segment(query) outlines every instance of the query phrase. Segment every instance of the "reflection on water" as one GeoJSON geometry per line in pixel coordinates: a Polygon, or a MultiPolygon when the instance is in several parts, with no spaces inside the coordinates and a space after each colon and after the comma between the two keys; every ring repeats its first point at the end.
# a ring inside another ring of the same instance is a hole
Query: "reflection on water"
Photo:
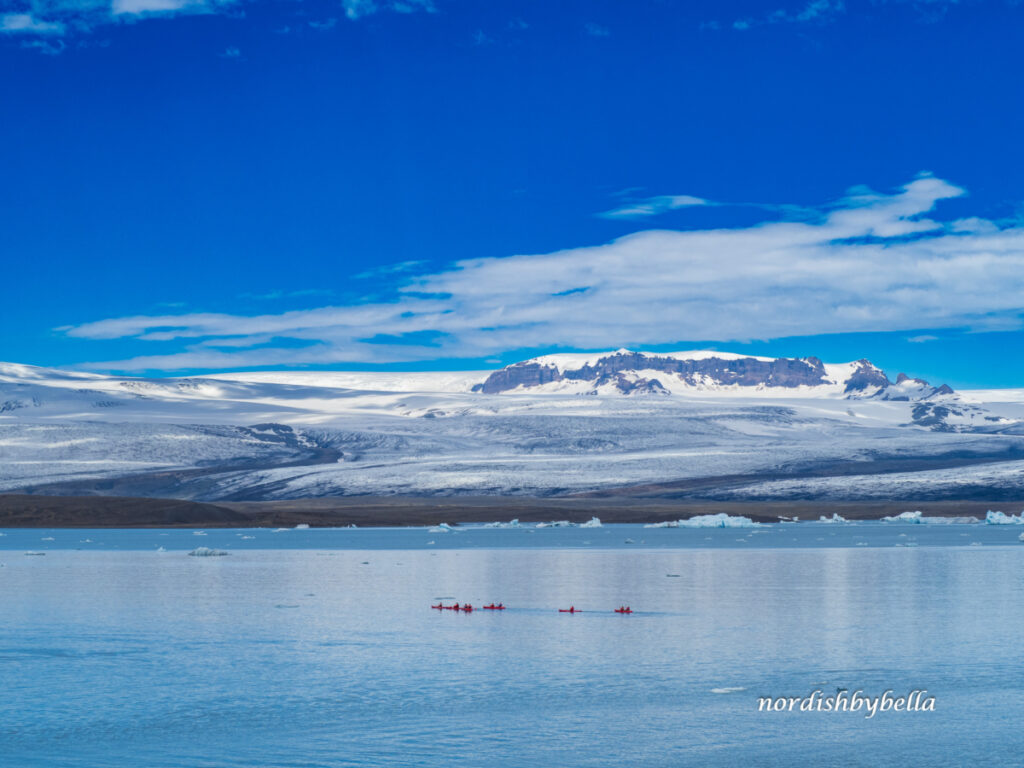
{"type": "MultiPolygon", "coordinates": [[[[236,551],[228,558],[190,558],[179,552],[54,551],[32,559],[7,551],[0,558],[0,751],[5,765],[329,766],[350,765],[498,766],[861,765],[1013,765],[1024,751],[1018,716],[1023,703],[1024,547],[953,548],[475,549],[278,550],[236,551]],[[758,695],[805,695],[816,689],[860,688],[869,694],[925,688],[938,700],[934,713],[890,713],[867,720],[854,714],[757,713],[758,695]],[[509,611],[465,614],[429,609],[441,597],[480,604],[503,600],[509,611]],[[610,613],[622,603],[633,606],[632,617],[610,613]],[[558,614],[571,603],[585,613],[558,614]]],[[[154,550],[160,534],[146,531],[154,550]]]]}

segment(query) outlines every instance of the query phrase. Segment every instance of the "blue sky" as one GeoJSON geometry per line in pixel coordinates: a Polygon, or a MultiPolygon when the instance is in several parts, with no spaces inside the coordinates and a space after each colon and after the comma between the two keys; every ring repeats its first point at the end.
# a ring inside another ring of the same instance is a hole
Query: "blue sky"
{"type": "Polygon", "coordinates": [[[357,1],[0,0],[0,263],[0,359],[42,365],[153,374],[268,367],[429,369],[491,367],[555,349],[683,349],[695,346],[839,361],[868,356],[884,367],[962,386],[1024,386],[1024,142],[1022,3],[969,1],[777,2],[362,0],[357,1]]]}

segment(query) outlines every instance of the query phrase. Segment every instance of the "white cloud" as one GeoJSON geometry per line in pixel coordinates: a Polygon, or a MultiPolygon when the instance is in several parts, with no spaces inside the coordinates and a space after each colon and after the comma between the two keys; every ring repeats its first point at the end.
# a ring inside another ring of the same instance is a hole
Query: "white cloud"
{"type": "Polygon", "coordinates": [[[584,25],[584,31],[589,35],[595,37],[606,37],[610,36],[610,31],[608,28],[593,22],[589,22],[584,25]]]}
{"type": "Polygon", "coordinates": [[[759,17],[747,17],[735,20],[732,25],[733,29],[740,31],[748,30],[755,26],[770,25],[784,23],[807,23],[814,22],[821,23],[830,21],[845,11],[845,5],[843,0],[811,0],[798,10],[792,10],[781,8],[759,17]]]}
{"type": "Polygon", "coordinates": [[[940,338],[936,336],[928,334],[919,335],[910,337],[909,336],[906,340],[911,343],[925,343],[933,341],[936,341],[940,338]]]}
{"type": "MultiPolygon", "coordinates": [[[[219,14],[232,12],[245,0],[45,0],[41,2],[22,0],[11,3],[19,8],[17,12],[0,13],[0,34],[21,34],[30,39],[23,46],[52,53],[62,51],[64,46],[45,41],[44,37],[54,37],[88,32],[102,26],[131,20],[135,17],[168,17],[190,14],[219,14]],[[22,9],[29,6],[33,8],[32,13],[22,9]]],[[[402,14],[437,11],[432,0],[341,0],[341,6],[347,17],[354,20],[379,12],[388,12],[402,14]]],[[[329,18],[322,21],[309,21],[309,27],[326,31],[334,26],[337,20],[329,18]]],[[[10,1],[0,0],[0,4],[7,5],[10,1]]]]}
{"type": "Polygon", "coordinates": [[[743,228],[689,231],[645,230],[605,244],[541,254],[465,260],[443,271],[404,278],[396,301],[248,316],[214,313],[113,318],[79,325],[64,332],[79,339],[129,338],[180,343],[182,352],[94,364],[91,368],[124,370],[202,368],[350,362],[394,362],[461,357],[482,358],[513,350],[552,346],[587,349],[669,344],[690,340],[729,341],[847,332],[958,328],[985,330],[1019,327],[1024,305],[1024,224],[962,230],[927,216],[939,201],[964,194],[960,188],[926,174],[888,195],[857,188],[837,203],[822,207],[812,221],[774,221],[743,228]]]}
{"type": "Polygon", "coordinates": [[[615,209],[599,214],[602,218],[617,219],[628,219],[648,217],[679,208],[710,205],[710,203],[702,198],[686,195],[663,195],[636,201],[615,209]]]}
{"type": "Polygon", "coordinates": [[[64,30],[63,24],[57,22],[45,21],[35,18],[32,14],[24,13],[7,13],[0,16],[0,32],[12,34],[31,34],[40,35],[61,34],[64,30]]]}
{"type": "Polygon", "coordinates": [[[433,0],[342,0],[341,5],[347,17],[351,19],[356,19],[382,11],[391,11],[401,13],[413,13],[419,11],[436,12],[433,0]]]}
{"type": "Polygon", "coordinates": [[[115,15],[127,14],[138,15],[149,13],[165,13],[178,11],[191,7],[206,7],[204,0],[113,0],[111,12],[115,15]]]}

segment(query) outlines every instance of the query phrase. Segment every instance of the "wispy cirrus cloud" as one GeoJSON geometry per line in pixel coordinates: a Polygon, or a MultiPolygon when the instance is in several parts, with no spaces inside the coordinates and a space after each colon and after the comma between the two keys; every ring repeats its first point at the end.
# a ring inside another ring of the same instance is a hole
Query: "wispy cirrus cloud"
{"type": "MultiPolygon", "coordinates": [[[[63,50],[63,45],[53,42],[52,38],[87,33],[99,27],[144,18],[172,17],[181,15],[218,14],[233,12],[251,0],[0,0],[0,35],[19,36],[25,39],[24,47],[44,49],[51,53],[63,50]]],[[[341,9],[348,19],[355,20],[377,13],[386,12],[405,14],[419,12],[434,13],[436,9],[433,0],[340,0],[341,9]]],[[[335,26],[337,20],[329,18],[323,21],[307,22],[313,29],[326,30],[335,26]]]]}
{"type": "Polygon", "coordinates": [[[30,13],[8,13],[0,15],[0,32],[10,34],[49,35],[58,35],[64,32],[64,24],[57,22],[40,20],[30,13]]]}
{"type": "Polygon", "coordinates": [[[708,200],[688,195],[662,195],[637,200],[597,215],[602,218],[615,219],[633,219],[653,216],[673,210],[690,207],[711,205],[708,200]]]}
{"type": "Polygon", "coordinates": [[[844,0],[811,0],[801,7],[795,8],[779,8],[760,16],[750,16],[734,20],[732,24],[733,29],[743,31],[759,26],[782,24],[826,23],[831,21],[846,11],[844,0]]]}
{"type": "Polygon", "coordinates": [[[437,272],[395,275],[398,299],[249,316],[225,313],[143,315],[102,319],[62,329],[70,337],[83,340],[124,339],[173,345],[173,351],[87,365],[96,370],[182,370],[313,364],[398,362],[460,358],[482,359],[503,352],[541,347],[589,349],[681,343],[688,340],[731,341],[846,332],[965,328],[995,330],[1021,327],[1024,302],[1024,224],[972,224],[933,218],[937,202],[964,194],[960,187],[924,174],[889,194],[856,188],[839,201],[818,207],[814,217],[804,221],[770,221],[753,226],[708,230],[642,230],[605,244],[538,254],[464,260],[437,272]]]}

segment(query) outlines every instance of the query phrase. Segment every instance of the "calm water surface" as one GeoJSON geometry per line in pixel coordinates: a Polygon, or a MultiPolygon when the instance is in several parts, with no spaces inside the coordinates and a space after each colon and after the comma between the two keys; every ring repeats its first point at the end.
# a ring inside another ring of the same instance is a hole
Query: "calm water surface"
{"type": "Polygon", "coordinates": [[[1024,550],[1018,526],[796,525],[751,530],[656,530],[635,528],[457,531],[206,531],[3,531],[0,548],[0,762],[3,766],[559,766],[1020,765],[1024,747],[1024,550]],[[902,692],[924,688],[937,699],[935,713],[758,713],[757,696],[804,695],[839,688],[902,692]],[[482,603],[502,600],[510,610],[464,614],[429,609],[441,599],[482,603]],[[201,558],[184,554],[198,545],[226,549],[230,556],[201,558]],[[620,617],[609,610],[625,602],[638,613],[620,617]],[[573,616],[556,612],[571,604],[587,611],[573,616]]]}

